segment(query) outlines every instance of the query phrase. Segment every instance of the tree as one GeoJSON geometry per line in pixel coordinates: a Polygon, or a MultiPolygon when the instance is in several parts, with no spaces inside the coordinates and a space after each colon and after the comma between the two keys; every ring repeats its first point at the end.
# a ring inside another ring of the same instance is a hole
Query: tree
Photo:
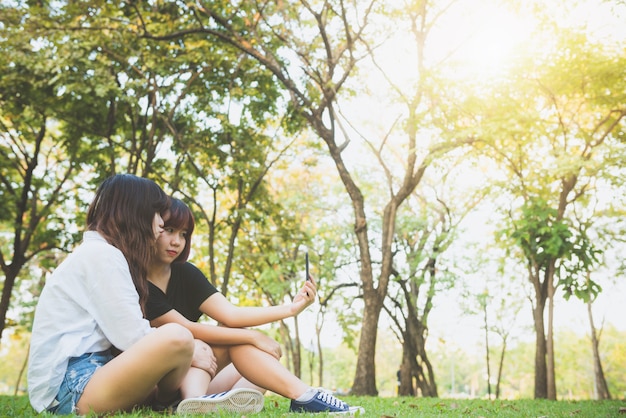
{"type": "Polygon", "coordinates": [[[594,379],[597,394],[596,399],[611,399],[611,395],[608,386],[604,372],[600,355],[599,344],[600,344],[598,332],[594,322],[592,310],[592,300],[590,299],[586,302],[589,321],[593,357],[594,379]]]}
{"type": "Polygon", "coordinates": [[[14,232],[12,263],[5,255],[8,247],[2,249],[2,268],[5,275],[0,317],[3,326],[16,278],[24,265],[36,255],[54,249],[68,250],[79,237],[78,229],[85,204],[80,187],[90,188],[113,173],[126,172],[151,177],[166,171],[170,164],[158,152],[172,137],[174,128],[190,121],[181,115],[188,92],[184,80],[199,77],[177,53],[162,61],[162,51],[121,28],[127,20],[128,8],[81,3],[56,3],[52,5],[19,5],[3,7],[3,74],[0,96],[2,103],[2,189],[4,214],[12,217],[14,232]]]}
{"type": "MultiPolygon", "coordinates": [[[[509,345],[511,333],[515,328],[518,315],[522,307],[523,300],[516,297],[520,289],[511,290],[504,288],[510,284],[501,278],[506,274],[502,271],[493,274],[487,269],[476,268],[476,273],[480,274],[481,280],[485,282],[485,286],[481,293],[473,294],[469,291],[465,294],[461,303],[469,305],[464,309],[471,314],[482,316],[485,335],[485,353],[487,394],[491,399],[492,393],[492,382],[494,377],[491,365],[491,354],[493,350],[497,355],[497,370],[495,374],[495,399],[500,399],[503,374],[505,363],[505,356],[509,345]],[[498,335],[500,344],[494,344],[489,335],[498,335]]],[[[479,266],[490,265],[490,261],[479,256],[475,261],[479,266]]],[[[504,260],[502,264],[507,264],[504,260]]]]}
{"type": "MultiPolygon", "coordinates": [[[[401,222],[399,226],[398,247],[403,249],[410,267],[406,273],[395,272],[394,282],[397,282],[398,289],[396,294],[390,292],[389,297],[393,307],[386,310],[400,333],[398,337],[403,347],[399,395],[404,396],[414,395],[414,378],[421,395],[427,397],[438,397],[434,373],[425,348],[428,332],[428,318],[438,286],[440,271],[438,263],[441,254],[449,244],[450,223],[448,209],[441,201],[439,216],[432,216],[431,223],[426,219],[412,218],[423,224],[418,227],[412,227],[401,222]]],[[[394,289],[396,285],[389,288],[394,289]]]]}
{"type": "MultiPolygon", "coordinates": [[[[3,74],[0,84],[0,222],[3,234],[9,237],[0,248],[0,264],[4,277],[0,307],[0,338],[8,322],[7,316],[16,283],[24,267],[35,258],[46,264],[46,258],[39,256],[55,250],[64,250],[77,240],[73,218],[65,213],[81,212],[82,206],[79,191],[82,181],[75,181],[81,164],[93,156],[86,141],[71,127],[87,113],[76,99],[63,93],[67,79],[62,67],[67,64],[66,57],[56,52],[53,42],[44,38],[34,42],[27,30],[33,24],[26,10],[3,8],[1,48],[4,52],[0,61],[0,67],[3,74]]],[[[36,7],[31,13],[38,13],[36,7]]]]}
{"type": "MultiPolygon", "coordinates": [[[[378,322],[387,291],[393,263],[392,247],[397,210],[416,187],[432,158],[445,150],[457,146],[449,144],[419,147],[420,120],[429,106],[424,85],[400,99],[409,115],[405,133],[403,173],[389,172],[390,161],[379,160],[381,170],[386,171],[390,181],[389,198],[382,212],[381,235],[377,245],[382,257],[380,268],[374,265],[368,227],[368,217],[363,192],[355,174],[346,162],[344,152],[350,143],[348,131],[342,124],[339,109],[340,97],[361,59],[371,53],[373,47],[366,38],[370,20],[374,15],[376,2],[349,5],[340,1],[326,1],[316,4],[301,2],[270,4],[228,3],[218,2],[180,7],[178,23],[172,28],[152,24],[148,19],[142,19],[137,31],[142,38],[166,42],[194,39],[202,35],[235,48],[258,61],[281,85],[284,92],[285,119],[293,133],[305,126],[314,131],[325,144],[351,201],[354,213],[354,230],[358,247],[358,258],[364,305],[363,323],[353,393],[376,395],[374,355],[378,322]],[[420,153],[427,148],[425,157],[420,153]]],[[[429,27],[418,25],[416,33],[418,55],[421,59],[429,27]]],[[[424,4],[411,10],[411,23],[424,22],[426,10],[424,4]]],[[[387,138],[380,138],[379,158],[385,153],[395,154],[396,150],[388,150],[387,138]]],[[[396,87],[397,92],[401,97],[404,91],[396,87]]],[[[423,71],[421,60],[417,72],[423,71]]]]}
{"type": "Polygon", "coordinates": [[[561,30],[553,39],[553,48],[539,57],[525,57],[525,62],[533,67],[520,66],[518,71],[525,73],[506,86],[498,85],[497,111],[491,110],[490,126],[481,132],[496,159],[509,169],[512,176],[502,188],[512,193],[512,206],[520,209],[511,211],[510,235],[522,253],[528,268],[528,279],[534,287],[533,313],[536,335],[535,378],[535,398],[556,399],[552,320],[553,316],[553,299],[559,284],[566,283],[572,272],[567,266],[569,258],[575,260],[575,270],[580,274],[593,257],[582,236],[576,234],[575,219],[568,218],[568,211],[583,211],[596,181],[613,181],[612,171],[622,166],[623,144],[623,122],[626,112],[624,67],[607,45],[594,44],[584,35],[576,31],[561,30]],[[544,319],[546,305],[548,309],[547,328],[544,319]]]}
{"type": "MultiPolygon", "coordinates": [[[[454,272],[456,263],[445,255],[458,237],[458,228],[465,215],[473,209],[480,200],[480,194],[464,188],[456,189],[453,185],[458,178],[450,173],[442,173],[440,169],[427,178],[413,194],[398,214],[397,235],[394,245],[396,256],[395,269],[385,310],[392,320],[403,349],[399,395],[413,395],[413,379],[423,397],[437,397],[438,393],[434,371],[429,359],[426,347],[429,325],[428,320],[438,293],[453,286],[455,276],[454,272]]],[[[457,161],[454,168],[458,169],[461,163],[457,161]]]]}
{"type": "Polygon", "coordinates": [[[498,362],[495,395],[495,399],[500,399],[503,373],[505,361],[505,357],[509,343],[512,327],[515,323],[519,312],[522,306],[519,300],[510,300],[514,299],[511,294],[507,294],[505,298],[501,298],[499,306],[496,304],[496,319],[495,324],[491,326],[491,331],[499,336],[501,343],[500,352],[498,358],[498,362]]]}
{"type": "MultiPolygon", "coordinates": [[[[280,209],[272,201],[264,185],[265,177],[291,141],[277,141],[267,133],[280,123],[271,117],[275,107],[276,90],[270,73],[259,71],[255,60],[250,59],[234,48],[216,48],[216,42],[190,40],[191,46],[176,40],[167,43],[136,35],[130,28],[141,26],[144,18],[159,29],[176,21],[178,7],[170,5],[96,4],[58,2],[52,5],[17,6],[13,9],[16,25],[7,27],[17,36],[6,36],[7,43],[22,40],[24,50],[39,50],[43,64],[36,63],[30,54],[28,63],[19,63],[14,72],[28,80],[33,75],[20,71],[29,64],[49,70],[42,79],[55,81],[45,92],[51,95],[51,118],[61,133],[77,141],[69,154],[63,157],[66,164],[83,165],[93,172],[87,178],[95,184],[115,172],[125,172],[160,179],[162,185],[190,197],[205,183],[212,187],[216,198],[218,186],[223,196],[213,204],[227,203],[234,193],[237,197],[223,219],[213,213],[212,231],[222,228],[229,236],[213,236],[210,247],[214,256],[218,239],[227,239],[229,250],[226,254],[222,279],[223,292],[227,293],[235,246],[243,228],[263,230],[264,216],[280,209]],[[34,36],[40,44],[29,45],[34,36]]],[[[216,279],[214,266],[222,261],[211,256],[211,278],[216,279]]],[[[12,280],[7,280],[3,289],[6,295],[11,294],[12,280]]],[[[7,151],[7,162],[20,160],[7,151]]],[[[198,208],[203,199],[189,199],[198,208]]],[[[17,62],[7,59],[7,69],[17,62]]],[[[6,77],[7,86],[16,79],[6,77]]],[[[71,210],[69,218],[81,211],[71,210]]],[[[258,259],[262,271],[266,266],[258,259]]],[[[29,149],[20,145],[14,149],[29,149]]],[[[4,96],[11,98],[12,90],[4,96]]],[[[280,228],[288,228],[287,221],[280,228]]],[[[41,123],[46,129],[50,123],[41,123]]],[[[14,184],[29,183],[22,180],[14,184]]]]}
{"type": "MultiPolygon", "coordinates": [[[[250,4],[231,5],[219,3],[194,5],[185,11],[195,18],[184,30],[166,31],[146,25],[141,28],[141,35],[154,40],[184,39],[191,36],[205,35],[237,48],[263,65],[282,85],[288,96],[286,103],[292,132],[300,129],[304,120],[326,143],[348,193],[352,197],[355,213],[355,230],[360,244],[362,273],[361,280],[365,282],[367,307],[364,322],[364,335],[361,350],[374,354],[377,320],[385,290],[381,288],[382,296],[374,289],[368,245],[363,196],[346,167],[341,154],[344,148],[337,143],[335,102],[338,94],[357,63],[357,44],[361,42],[371,9],[371,5],[363,5],[354,10],[347,9],[343,3],[326,2],[316,7],[305,2],[294,4],[283,2],[276,5],[265,4],[258,8],[250,4]],[[295,65],[289,59],[297,59],[302,66],[305,76],[301,77],[295,65]],[[292,55],[288,58],[284,51],[290,51],[292,55]],[[312,43],[309,34],[314,34],[312,43]],[[303,9],[307,15],[303,17],[303,9]]],[[[368,362],[357,367],[357,374],[363,374],[367,379],[357,381],[367,386],[360,392],[375,394],[373,355],[368,362]]]]}

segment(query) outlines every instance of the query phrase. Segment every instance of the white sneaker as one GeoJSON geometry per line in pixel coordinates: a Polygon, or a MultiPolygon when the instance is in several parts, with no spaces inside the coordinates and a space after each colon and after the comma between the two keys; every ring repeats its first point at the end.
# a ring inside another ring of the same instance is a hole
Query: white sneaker
{"type": "Polygon", "coordinates": [[[240,388],[216,394],[205,395],[200,397],[186,399],[180,402],[177,408],[177,414],[184,414],[186,413],[193,414],[207,413],[219,411],[242,413],[254,413],[259,412],[263,409],[264,403],[264,397],[262,393],[254,389],[240,388]]]}

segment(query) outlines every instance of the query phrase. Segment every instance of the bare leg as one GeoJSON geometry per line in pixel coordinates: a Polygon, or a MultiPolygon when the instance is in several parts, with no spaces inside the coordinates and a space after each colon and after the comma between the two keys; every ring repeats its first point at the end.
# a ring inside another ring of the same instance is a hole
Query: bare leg
{"type": "Polygon", "coordinates": [[[310,386],[304,383],[281,364],[276,358],[265,352],[251,345],[237,345],[229,348],[229,352],[232,362],[241,375],[254,384],[290,399],[295,399],[302,395],[310,386]]]}
{"type": "Polygon", "coordinates": [[[188,372],[183,381],[180,388],[182,399],[197,397],[210,393],[218,393],[216,392],[209,392],[209,385],[212,381],[211,377],[208,372],[202,369],[191,367],[188,372]]]}
{"type": "Polygon", "coordinates": [[[96,371],[85,388],[84,392],[77,404],[78,413],[82,415],[92,411],[97,413],[129,409],[145,400],[153,391],[156,385],[158,389],[158,398],[163,401],[173,398],[178,390],[182,381],[190,366],[194,348],[194,340],[190,331],[177,324],[167,324],[158,328],[140,340],[130,348],[96,371]]]}
{"type": "Polygon", "coordinates": [[[232,363],[231,363],[220,371],[213,379],[208,386],[207,394],[219,393],[225,391],[238,388],[243,388],[254,389],[263,393],[267,390],[254,384],[242,377],[242,376],[232,363]]]}

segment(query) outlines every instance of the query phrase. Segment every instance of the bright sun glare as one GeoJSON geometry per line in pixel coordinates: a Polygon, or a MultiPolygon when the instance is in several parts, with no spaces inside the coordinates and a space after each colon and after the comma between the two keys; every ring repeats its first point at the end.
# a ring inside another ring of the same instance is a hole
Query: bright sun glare
{"type": "Polygon", "coordinates": [[[469,2],[467,10],[460,10],[439,25],[432,35],[435,48],[431,48],[431,52],[443,54],[452,54],[451,59],[456,65],[454,66],[457,77],[483,77],[488,78],[496,76],[504,70],[519,47],[529,36],[534,29],[535,21],[530,17],[513,11],[495,3],[487,5],[483,2],[484,7],[476,7],[476,2],[469,2]]]}
{"type": "MultiPolygon", "coordinates": [[[[457,79],[472,78],[491,78],[504,70],[522,43],[527,40],[536,23],[532,17],[509,9],[496,0],[468,0],[457,3],[440,16],[435,25],[427,35],[425,57],[429,68],[438,67],[440,71],[449,72],[449,76],[457,79]]],[[[393,34],[378,53],[388,75],[400,85],[413,85],[417,80],[415,56],[415,40],[407,26],[393,34]]],[[[430,15],[438,13],[434,9],[430,15]]]]}
{"type": "MultiPolygon", "coordinates": [[[[436,67],[454,79],[489,79],[503,75],[522,49],[530,46],[531,36],[539,24],[537,19],[531,12],[533,1],[521,3],[517,10],[507,6],[507,2],[495,0],[465,0],[455,3],[440,15],[436,23],[427,35],[425,56],[431,69],[436,67]]],[[[605,42],[623,42],[626,37],[626,26],[614,7],[600,0],[584,0],[569,4],[559,0],[544,0],[539,2],[545,16],[551,16],[561,26],[586,27],[590,37],[605,42]]],[[[411,86],[416,82],[415,41],[408,27],[399,27],[378,53],[388,76],[399,85],[411,86]]],[[[432,9],[426,19],[437,14],[438,10],[432,9]]],[[[405,1],[397,1],[397,7],[406,7],[405,1]]],[[[540,44],[533,46],[530,50],[542,48],[540,44]]]]}
{"type": "MultiPolygon", "coordinates": [[[[499,1],[470,0],[465,2],[457,3],[460,7],[449,14],[433,32],[433,45],[429,52],[447,54],[453,51],[453,60],[460,65],[454,68],[458,77],[464,76],[490,78],[503,73],[521,48],[530,41],[531,34],[538,28],[538,20],[530,11],[533,7],[531,2],[525,3],[516,11],[499,1]]],[[[586,28],[588,35],[597,41],[613,43],[626,40],[626,26],[614,8],[609,4],[600,0],[584,0],[569,4],[558,1],[543,0],[540,5],[544,13],[554,19],[560,27],[569,27],[586,28]]],[[[533,48],[542,48],[541,43],[533,48]]]]}
{"type": "Polygon", "coordinates": [[[516,49],[528,36],[534,24],[531,20],[515,14],[510,11],[495,8],[484,13],[482,20],[476,27],[475,31],[471,32],[465,43],[463,44],[459,55],[462,62],[466,63],[468,72],[480,73],[486,76],[493,76],[502,70],[510,60],[516,49]]]}

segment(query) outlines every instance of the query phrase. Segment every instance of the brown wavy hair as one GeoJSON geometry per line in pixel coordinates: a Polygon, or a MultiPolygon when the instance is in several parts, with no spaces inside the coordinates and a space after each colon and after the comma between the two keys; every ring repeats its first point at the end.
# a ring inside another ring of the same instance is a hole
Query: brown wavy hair
{"type": "Polygon", "coordinates": [[[194,217],[189,207],[182,201],[176,198],[171,198],[171,204],[167,216],[164,222],[164,226],[165,228],[169,227],[175,229],[181,229],[186,231],[185,247],[173,262],[176,263],[182,263],[187,261],[190,253],[191,241],[191,237],[195,227],[195,222],[194,217]]]}
{"type": "Polygon", "coordinates": [[[130,174],[117,174],[105,180],[98,188],[94,199],[91,203],[87,215],[87,226],[88,230],[99,232],[109,243],[119,249],[124,255],[128,263],[133,282],[139,295],[139,301],[143,312],[148,293],[147,272],[154,253],[156,240],[153,228],[153,220],[156,213],[163,214],[168,210],[170,203],[169,197],[156,183],[151,180],[130,174]]]}

